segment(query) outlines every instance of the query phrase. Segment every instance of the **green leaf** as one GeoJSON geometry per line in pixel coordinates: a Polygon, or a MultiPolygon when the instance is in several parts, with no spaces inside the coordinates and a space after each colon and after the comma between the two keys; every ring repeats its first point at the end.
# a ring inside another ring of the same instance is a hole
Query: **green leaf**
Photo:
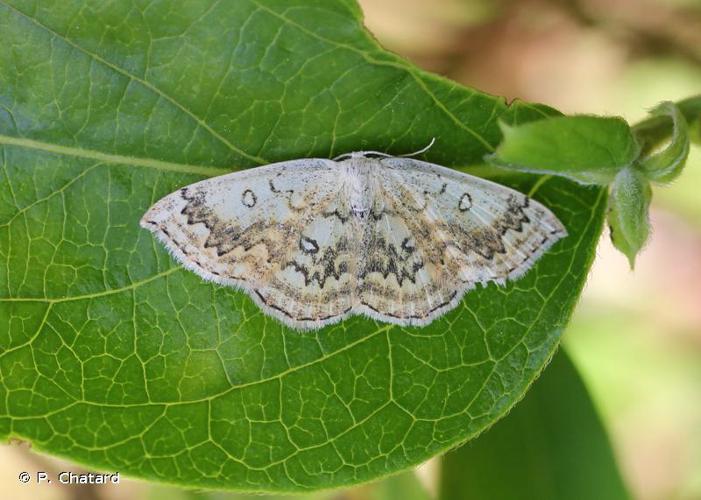
{"type": "Polygon", "coordinates": [[[631,167],[623,170],[619,173],[612,185],[609,206],[608,220],[612,242],[616,248],[627,256],[632,270],[634,268],[635,258],[646,242],[650,232],[649,215],[649,206],[652,195],[651,185],[639,171],[631,167]]]}
{"type": "Polygon", "coordinates": [[[514,127],[502,124],[503,140],[494,154],[487,157],[491,164],[517,171],[563,176],[584,184],[594,184],[605,185],[611,182],[621,169],[633,163],[639,154],[640,148],[627,123],[622,118],[588,116],[583,115],[554,117],[514,127]]]}
{"type": "Polygon", "coordinates": [[[412,466],[485,430],[519,400],[551,356],[584,283],[602,225],[607,196],[601,189],[584,189],[566,180],[513,175],[502,180],[541,201],[555,212],[570,232],[523,279],[502,288],[494,285],[470,293],[458,308],[425,328],[400,328],[358,317],[315,333],[291,331],[263,315],[245,294],[204,282],[174,263],[159,243],[137,225],[142,213],[159,197],[205,177],[269,162],[309,156],[331,157],[350,150],[371,149],[397,153],[412,152],[437,137],[426,159],[449,166],[474,165],[499,142],[498,119],[516,124],[549,115],[546,108],[506,102],[425,73],[382,49],[364,29],[357,4],[348,0],[262,0],[165,2],[39,1],[5,0],[0,5],[0,351],[0,437],[29,440],[34,448],[125,475],[188,486],[256,491],[302,491],[360,483],[412,466]]]}
{"type": "Polygon", "coordinates": [[[638,162],[639,167],[647,179],[658,182],[670,182],[678,177],[686,163],[690,148],[688,125],[684,116],[679,108],[673,102],[664,102],[652,110],[651,114],[655,116],[663,116],[668,119],[671,138],[666,147],[659,151],[654,149],[656,140],[646,140],[646,133],[650,129],[633,129],[641,144],[652,146],[650,151],[642,155],[638,162]]]}
{"type": "Polygon", "coordinates": [[[577,499],[623,500],[629,497],[619,472],[604,428],[584,384],[565,352],[560,351],[523,400],[501,421],[479,438],[445,455],[442,460],[440,500],[461,500],[469,498],[494,500],[529,499],[546,500],[577,499]]]}

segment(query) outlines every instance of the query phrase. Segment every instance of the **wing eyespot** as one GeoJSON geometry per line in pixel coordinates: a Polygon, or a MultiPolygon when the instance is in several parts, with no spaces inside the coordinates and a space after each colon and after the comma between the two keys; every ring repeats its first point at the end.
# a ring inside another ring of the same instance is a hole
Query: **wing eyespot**
{"type": "Polygon", "coordinates": [[[244,206],[251,208],[255,206],[257,202],[257,198],[254,192],[250,189],[246,189],[242,194],[241,201],[244,206]]]}
{"type": "Polygon", "coordinates": [[[469,210],[472,206],[472,199],[470,195],[466,192],[464,193],[463,193],[458,203],[458,208],[460,212],[465,212],[469,210]]]}

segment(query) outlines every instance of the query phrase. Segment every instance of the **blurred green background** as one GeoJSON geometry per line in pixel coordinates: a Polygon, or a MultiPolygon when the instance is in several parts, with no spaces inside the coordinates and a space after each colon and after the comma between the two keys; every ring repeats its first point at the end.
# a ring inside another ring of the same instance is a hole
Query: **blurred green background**
{"type": "MultiPolygon", "coordinates": [[[[492,94],[546,103],[567,113],[583,112],[623,116],[631,122],[643,118],[646,109],[663,100],[676,100],[701,92],[701,2],[697,0],[502,0],[361,0],[368,27],[383,45],[425,68],[492,94]]],[[[682,178],[670,187],[655,189],[652,212],[653,236],[638,260],[634,274],[622,254],[615,253],[606,235],[602,238],[594,267],[573,320],[564,337],[564,344],[588,387],[610,435],[615,454],[632,496],[640,500],[701,499],[701,190],[701,149],[694,147],[682,178]]],[[[219,493],[188,492],[125,479],[118,487],[85,488],[55,487],[37,489],[6,475],[0,486],[6,498],[23,499],[132,499],[230,499],[243,497],[219,493]]],[[[407,474],[350,490],[312,495],[304,498],[362,499],[374,500],[423,498],[436,492],[437,460],[422,466],[417,475],[407,474]]],[[[0,447],[0,465],[3,470],[62,470],[61,462],[33,453],[23,444],[0,447]]]]}

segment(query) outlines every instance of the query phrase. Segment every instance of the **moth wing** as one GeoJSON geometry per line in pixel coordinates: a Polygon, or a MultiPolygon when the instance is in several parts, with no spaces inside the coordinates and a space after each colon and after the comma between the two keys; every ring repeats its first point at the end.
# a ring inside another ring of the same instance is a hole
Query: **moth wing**
{"type": "Polygon", "coordinates": [[[566,234],[566,229],[550,210],[519,192],[499,184],[422,161],[405,158],[380,159],[382,167],[377,170],[379,179],[377,191],[385,206],[371,230],[368,265],[360,272],[359,299],[373,317],[402,324],[426,324],[457,304],[464,294],[478,283],[484,284],[493,281],[501,284],[526,272],[543,253],[566,234]]]}
{"type": "Polygon", "coordinates": [[[208,179],[185,187],[159,200],[142,218],[141,225],[153,232],[182,264],[205,279],[240,288],[247,292],[263,310],[291,326],[298,328],[318,327],[342,319],[352,309],[357,232],[345,211],[349,205],[337,180],[337,164],[331,160],[305,159],[278,163],[208,179]]]}

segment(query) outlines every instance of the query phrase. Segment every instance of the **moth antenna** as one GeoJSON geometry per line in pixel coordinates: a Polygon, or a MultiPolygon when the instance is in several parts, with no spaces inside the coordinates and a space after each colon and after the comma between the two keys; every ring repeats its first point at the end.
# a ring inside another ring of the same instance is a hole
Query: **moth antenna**
{"type": "Polygon", "coordinates": [[[349,158],[351,157],[351,153],[345,153],[332,158],[332,161],[338,161],[342,159],[349,158]]]}
{"type": "Polygon", "coordinates": [[[411,157],[419,155],[425,152],[431,148],[435,142],[435,137],[433,137],[428,145],[421,149],[412,153],[399,155],[401,157],[411,157]]]}
{"type": "MultiPolygon", "coordinates": [[[[360,151],[356,152],[346,153],[340,155],[333,158],[332,161],[338,161],[344,159],[357,158],[361,158],[371,156],[378,156],[384,158],[391,158],[394,156],[383,152],[373,151],[360,151]]],[[[407,154],[398,155],[397,157],[411,157],[422,154],[431,148],[435,142],[435,137],[433,137],[428,145],[421,149],[417,151],[407,154]]]]}

